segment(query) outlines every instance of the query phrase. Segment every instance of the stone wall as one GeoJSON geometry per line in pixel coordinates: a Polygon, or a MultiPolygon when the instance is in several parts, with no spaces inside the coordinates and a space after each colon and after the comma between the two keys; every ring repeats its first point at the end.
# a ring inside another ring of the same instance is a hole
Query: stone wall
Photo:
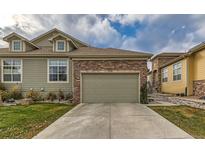
{"type": "Polygon", "coordinates": [[[103,71],[107,72],[118,71],[123,71],[127,72],[132,71],[139,71],[140,73],[140,82],[141,86],[146,83],[147,79],[147,72],[148,72],[147,68],[147,64],[146,60],[73,60],[73,71],[74,79],[73,83],[74,89],[73,93],[74,97],[74,102],[76,103],[80,103],[80,75],[82,71],[84,72],[88,71],[89,72],[94,71],[92,72],[103,71]]]}
{"type": "Polygon", "coordinates": [[[196,80],[198,81],[194,81],[193,84],[193,95],[201,97],[199,96],[205,96],[205,80],[196,80]]]}
{"type": "Polygon", "coordinates": [[[178,105],[183,105],[192,106],[190,107],[205,109],[205,100],[194,99],[190,98],[182,97],[177,97],[170,94],[164,94],[157,93],[149,95],[153,100],[156,103],[166,102],[178,105]]]}

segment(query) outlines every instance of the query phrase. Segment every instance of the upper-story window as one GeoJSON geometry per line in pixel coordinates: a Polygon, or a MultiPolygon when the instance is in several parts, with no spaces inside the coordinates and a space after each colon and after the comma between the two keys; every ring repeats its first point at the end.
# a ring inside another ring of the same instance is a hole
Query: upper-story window
{"type": "Polygon", "coordinates": [[[22,50],[21,44],[22,46],[21,40],[13,40],[12,43],[12,51],[18,52],[22,50]]]}
{"type": "Polygon", "coordinates": [[[60,52],[64,52],[65,50],[65,41],[63,40],[57,40],[56,43],[56,51],[60,52]]]}
{"type": "Polygon", "coordinates": [[[173,79],[174,81],[179,80],[181,80],[182,72],[182,64],[181,63],[177,63],[173,65],[173,79]]]}
{"type": "Polygon", "coordinates": [[[168,82],[168,69],[167,68],[163,68],[162,71],[162,82],[168,82]]]}

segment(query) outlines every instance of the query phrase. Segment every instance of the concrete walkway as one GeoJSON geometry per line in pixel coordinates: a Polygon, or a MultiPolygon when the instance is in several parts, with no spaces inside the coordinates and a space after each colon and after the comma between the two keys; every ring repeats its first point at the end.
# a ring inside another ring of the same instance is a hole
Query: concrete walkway
{"type": "Polygon", "coordinates": [[[53,138],[57,139],[61,138],[70,139],[72,138],[77,139],[82,139],[86,138],[91,139],[108,139],[110,138],[115,139],[120,139],[124,138],[129,139],[135,138],[136,139],[151,138],[149,139],[170,138],[192,138],[191,136],[161,116],[144,105],[138,104],[125,103],[117,104],[110,104],[81,104],[60,118],[55,122],[36,136],[34,138],[38,139],[41,138],[53,138]]]}

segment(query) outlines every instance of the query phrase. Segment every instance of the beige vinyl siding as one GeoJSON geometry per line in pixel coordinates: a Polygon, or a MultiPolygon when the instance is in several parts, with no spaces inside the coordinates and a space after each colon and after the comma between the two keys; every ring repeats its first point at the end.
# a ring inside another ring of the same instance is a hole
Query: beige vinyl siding
{"type": "MultiPolygon", "coordinates": [[[[50,38],[58,34],[58,32],[52,32],[54,33],[49,33],[51,34],[46,35],[39,39],[33,42],[35,44],[40,47],[52,47],[53,46],[51,42],[50,44],[49,38],[50,38]]],[[[85,46],[83,45],[82,44],[77,42],[76,40],[75,43],[79,46],[85,46]]]]}
{"type": "Polygon", "coordinates": [[[36,49],[34,47],[27,43],[25,43],[25,51],[30,51],[36,49]]]}
{"type": "MultiPolygon", "coordinates": [[[[72,80],[71,78],[72,72],[71,68],[72,68],[71,64],[71,60],[69,60],[69,82],[67,83],[48,83],[47,78],[47,58],[43,59],[36,59],[32,58],[34,59],[23,59],[23,74],[22,83],[20,84],[19,85],[24,93],[32,88],[37,91],[40,91],[42,87],[44,90],[45,91],[41,93],[54,92],[58,92],[59,88],[60,89],[66,93],[71,91],[72,80]]],[[[15,84],[13,83],[4,83],[4,85],[8,88],[15,84]]]]}
{"type": "Polygon", "coordinates": [[[54,32],[52,33],[51,33],[33,42],[35,44],[40,47],[52,47],[53,46],[51,42],[50,44],[50,41],[48,39],[52,37],[58,33],[54,32]]]}

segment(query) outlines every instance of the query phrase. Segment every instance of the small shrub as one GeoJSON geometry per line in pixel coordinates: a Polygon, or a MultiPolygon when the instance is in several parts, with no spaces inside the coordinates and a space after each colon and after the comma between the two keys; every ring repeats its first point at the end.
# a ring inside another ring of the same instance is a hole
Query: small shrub
{"type": "Polygon", "coordinates": [[[47,96],[47,100],[49,100],[54,101],[57,97],[55,93],[51,92],[49,92],[47,96]]]}
{"type": "Polygon", "coordinates": [[[30,98],[34,101],[41,101],[42,100],[42,96],[41,96],[40,92],[34,91],[35,90],[31,90],[26,93],[26,98],[30,98]]]}
{"type": "Polygon", "coordinates": [[[66,93],[65,100],[69,100],[72,101],[73,97],[72,91],[71,93],[70,91],[67,95],[66,93]]]}
{"type": "Polygon", "coordinates": [[[140,102],[143,104],[148,104],[147,93],[147,84],[145,83],[140,89],[140,102]]]}
{"type": "Polygon", "coordinates": [[[12,98],[11,92],[10,94],[8,91],[2,91],[0,92],[1,94],[2,99],[3,103],[5,101],[7,101],[12,98]]]}
{"type": "Polygon", "coordinates": [[[58,92],[58,97],[59,101],[62,100],[64,100],[65,97],[63,92],[64,91],[60,90],[58,92]]]}
{"type": "Polygon", "coordinates": [[[16,100],[24,98],[22,96],[21,88],[20,90],[19,86],[15,85],[9,90],[11,91],[9,91],[12,98],[16,100]]]}
{"type": "Polygon", "coordinates": [[[5,86],[1,83],[0,84],[0,90],[5,91],[6,90],[5,86]]]}

